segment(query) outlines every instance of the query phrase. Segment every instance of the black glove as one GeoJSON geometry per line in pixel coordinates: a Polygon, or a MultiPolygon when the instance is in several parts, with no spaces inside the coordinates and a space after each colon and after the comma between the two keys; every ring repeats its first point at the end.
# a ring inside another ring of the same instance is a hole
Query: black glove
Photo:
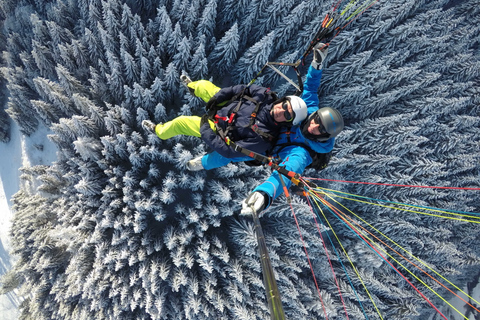
{"type": "Polygon", "coordinates": [[[207,102],[206,107],[207,112],[211,110],[211,109],[215,109],[217,105],[217,100],[215,96],[214,96],[207,102]]]}
{"type": "Polygon", "coordinates": [[[208,114],[204,114],[201,118],[200,125],[200,129],[203,125],[208,124],[209,126],[209,116],[208,114]]]}

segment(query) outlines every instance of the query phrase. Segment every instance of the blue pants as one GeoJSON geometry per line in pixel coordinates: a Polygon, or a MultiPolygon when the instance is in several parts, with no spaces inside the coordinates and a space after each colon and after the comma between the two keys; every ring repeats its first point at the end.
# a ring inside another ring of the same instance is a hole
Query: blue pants
{"type": "Polygon", "coordinates": [[[232,158],[228,158],[224,157],[214,150],[213,152],[207,154],[202,157],[202,165],[204,169],[209,170],[224,166],[231,162],[235,163],[236,162],[240,162],[252,160],[253,159],[247,156],[243,157],[232,158]]]}

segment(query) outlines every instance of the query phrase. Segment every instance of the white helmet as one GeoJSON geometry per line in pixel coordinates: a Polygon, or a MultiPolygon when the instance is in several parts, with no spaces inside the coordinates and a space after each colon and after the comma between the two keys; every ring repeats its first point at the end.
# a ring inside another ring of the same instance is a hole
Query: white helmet
{"type": "Polygon", "coordinates": [[[284,98],[291,102],[290,103],[292,107],[292,109],[295,115],[293,119],[292,124],[294,126],[299,124],[304,120],[306,119],[308,113],[307,108],[307,106],[304,100],[297,96],[287,96],[284,98]]]}

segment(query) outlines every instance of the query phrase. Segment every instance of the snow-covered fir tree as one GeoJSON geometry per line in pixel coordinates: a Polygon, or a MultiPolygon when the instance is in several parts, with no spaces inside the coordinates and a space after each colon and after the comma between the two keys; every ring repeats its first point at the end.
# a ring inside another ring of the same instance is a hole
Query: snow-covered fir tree
{"type": "MultiPolygon", "coordinates": [[[[249,82],[267,61],[294,62],[306,48],[327,11],[338,1],[300,0],[47,0],[0,0],[0,16],[2,20],[0,102],[0,141],[8,141],[7,114],[29,136],[42,122],[52,130],[50,139],[58,148],[55,164],[22,169],[23,188],[13,197],[15,216],[11,233],[17,264],[1,281],[2,293],[19,288],[25,299],[20,307],[21,319],[269,319],[269,314],[252,218],[239,215],[240,203],[256,185],[271,173],[266,168],[235,164],[207,172],[189,172],[184,168],[187,161],[208,151],[197,137],[177,137],[164,142],[140,128],[142,119],[165,122],[179,115],[203,114],[205,105],[180,85],[179,75],[210,79],[223,86],[249,82]]],[[[398,0],[377,2],[336,36],[331,43],[319,94],[321,106],[335,106],[343,113],[347,126],[337,140],[332,161],[325,171],[306,170],[305,177],[429,186],[480,187],[480,8],[478,0],[398,0]]],[[[284,197],[277,199],[261,220],[287,319],[345,319],[345,309],[351,319],[429,319],[436,311],[405,280],[416,284],[424,296],[450,318],[454,310],[417,280],[421,272],[404,273],[395,253],[386,259],[406,275],[404,280],[340,219],[336,219],[324,206],[314,219],[306,199],[295,194],[292,203],[299,228],[284,197]],[[309,262],[298,229],[306,244],[309,262]]],[[[341,199],[337,200],[352,211],[353,221],[371,225],[424,263],[461,289],[478,278],[480,238],[478,222],[441,218],[439,213],[427,215],[341,199]]],[[[377,199],[456,210],[460,217],[466,212],[480,212],[478,191],[407,188],[320,182],[321,187],[377,199]]],[[[289,91],[277,75],[268,72],[257,81],[282,93],[289,91]]],[[[448,300],[452,294],[430,278],[422,280],[448,300]]],[[[380,254],[388,247],[372,237],[380,254]]],[[[371,1],[351,1],[361,6],[371,1]]]]}

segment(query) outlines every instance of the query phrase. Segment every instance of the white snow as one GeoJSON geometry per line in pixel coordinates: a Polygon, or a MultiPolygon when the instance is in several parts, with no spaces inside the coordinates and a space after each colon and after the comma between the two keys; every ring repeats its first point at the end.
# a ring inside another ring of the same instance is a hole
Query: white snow
{"type": "MultiPolygon", "coordinates": [[[[9,231],[13,214],[10,208],[11,204],[10,199],[19,189],[21,182],[19,178],[19,169],[23,166],[43,165],[48,165],[56,160],[56,146],[46,137],[50,133],[48,129],[44,127],[39,128],[39,130],[29,137],[27,137],[21,134],[17,125],[12,123],[11,132],[11,140],[6,144],[0,142],[0,276],[4,274],[13,265],[14,257],[10,256],[11,242],[9,238],[9,231]]],[[[14,320],[18,318],[18,312],[17,307],[21,301],[15,292],[9,294],[0,296],[0,320],[14,320]]],[[[463,307],[465,303],[459,299],[455,298],[448,301],[461,312],[465,311],[463,307]]],[[[480,301],[480,284],[474,289],[473,298],[480,301]]],[[[461,315],[456,314],[454,320],[464,319],[461,315]]],[[[428,319],[433,319],[436,313],[432,313],[432,316],[428,319]]],[[[473,320],[475,316],[471,315],[469,320],[473,320]]]]}
{"type": "MultiPolygon", "coordinates": [[[[47,135],[50,133],[46,127],[40,127],[38,131],[28,137],[21,134],[17,125],[12,122],[11,129],[11,140],[7,143],[0,143],[0,276],[6,273],[13,265],[14,259],[9,253],[11,249],[11,242],[9,236],[9,231],[13,214],[11,210],[11,197],[20,189],[19,169],[23,166],[30,166],[43,164],[48,165],[56,160],[56,148],[54,144],[48,140],[47,135]]],[[[17,308],[20,301],[15,292],[4,295],[0,295],[0,320],[13,320],[18,318],[18,312],[17,308]]]]}
{"type": "MultiPolygon", "coordinates": [[[[465,294],[458,292],[456,293],[463,299],[461,299],[457,297],[454,298],[449,301],[458,311],[463,313],[464,315],[466,311],[464,307],[466,305],[465,301],[467,301],[471,303],[475,306],[477,306],[477,303],[472,302],[465,294]]],[[[472,293],[472,298],[479,302],[480,298],[480,284],[474,288],[474,289],[472,293]]],[[[466,319],[457,313],[456,315],[455,313],[456,318],[451,320],[462,319],[466,319]]],[[[475,316],[472,312],[468,319],[471,320],[475,320],[475,316]]],[[[464,292],[468,292],[468,289],[466,287],[462,289],[464,292]]]]}

